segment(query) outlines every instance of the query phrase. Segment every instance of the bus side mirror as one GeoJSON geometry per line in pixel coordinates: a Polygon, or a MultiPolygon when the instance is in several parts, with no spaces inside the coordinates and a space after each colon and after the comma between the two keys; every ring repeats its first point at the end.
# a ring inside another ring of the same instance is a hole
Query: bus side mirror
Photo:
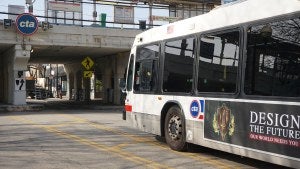
{"type": "Polygon", "coordinates": [[[126,92],[126,82],[124,78],[120,78],[119,81],[119,86],[120,90],[124,93],[126,92]]]}

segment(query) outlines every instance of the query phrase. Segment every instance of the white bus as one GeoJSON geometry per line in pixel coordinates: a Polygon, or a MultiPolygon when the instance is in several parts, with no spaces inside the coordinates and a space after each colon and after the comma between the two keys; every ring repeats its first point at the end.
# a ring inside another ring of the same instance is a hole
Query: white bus
{"type": "Polygon", "coordinates": [[[195,144],[231,153],[277,164],[296,168],[300,167],[300,0],[243,0],[221,6],[205,14],[148,30],[136,36],[130,55],[126,77],[126,89],[125,110],[126,120],[140,130],[165,137],[167,144],[174,150],[181,151],[186,149],[188,143],[195,144]]]}

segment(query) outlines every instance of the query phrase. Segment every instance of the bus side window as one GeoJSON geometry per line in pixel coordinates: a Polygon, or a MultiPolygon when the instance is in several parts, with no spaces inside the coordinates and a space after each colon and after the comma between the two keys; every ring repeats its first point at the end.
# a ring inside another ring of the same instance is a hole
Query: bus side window
{"type": "Polygon", "coordinates": [[[147,60],[142,63],[141,76],[140,77],[141,89],[143,91],[151,91],[152,87],[152,82],[151,84],[153,74],[152,67],[153,67],[152,64],[153,64],[152,60],[147,60]]]}
{"type": "Polygon", "coordinates": [[[164,67],[163,82],[163,91],[166,92],[176,92],[189,93],[192,91],[193,77],[193,66],[195,55],[194,56],[195,44],[195,39],[191,37],[184,39],[182,39],[170,41],[166,42],[164,53],[165,53],[164,67]]]}
{"type": "Polygon", "coordinates": [[[229,93],[233,93],[237,92],[237,79],[238,71],[239,49],[239,30],[234,30],[234,31],[216,34],[205,35],[201,37],[200,42],[200,55],[199,60],[198,83],[197,88],[199,92],[210,92],[229,93]]]}
{"type": "Polygon", "coordinates": [[[140,91],[140,63],[138,62],[137,61],[135,67],[134,82],[134,91],[140,91]]]}
{"type": "Polygon", "coordinates": [[[300,44],[300,18],[295,18],[271,23],[267,23],[250,27],[247,33],[247,58],[245,80],[245,93],[249,95],[270,96],[293,97],[300,97],[300,44]]]}

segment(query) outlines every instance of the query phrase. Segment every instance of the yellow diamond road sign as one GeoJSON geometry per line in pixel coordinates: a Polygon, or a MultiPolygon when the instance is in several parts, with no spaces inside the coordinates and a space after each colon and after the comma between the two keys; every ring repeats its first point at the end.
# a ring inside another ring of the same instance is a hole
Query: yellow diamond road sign
{"type": "Polygon", "coordinates": [[[84,78],[91,78],[93,73],[93,71],[84,71],[83,74],[84,78]]]}
{"type": "Polygon", "coordinates": [[[89,57],[86,57],[81,63],[85,68],[87,70],[91,69],[94,64],[93,60],[89,57]]]}

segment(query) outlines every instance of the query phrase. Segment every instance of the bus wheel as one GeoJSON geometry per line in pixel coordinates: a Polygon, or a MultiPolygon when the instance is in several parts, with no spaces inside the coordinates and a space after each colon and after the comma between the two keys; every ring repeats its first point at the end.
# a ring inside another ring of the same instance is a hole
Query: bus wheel
{"type": "Polygon", "coordinates": [[[171,149],[178,151],[185,151],[187,148],[185,126],[185,121],[183,113],[179,107],[177,106],[172,106],[168,111],[165,120],[164,128],[165,130],[165,136],[167,144],[169,145],[171,149]]]}

